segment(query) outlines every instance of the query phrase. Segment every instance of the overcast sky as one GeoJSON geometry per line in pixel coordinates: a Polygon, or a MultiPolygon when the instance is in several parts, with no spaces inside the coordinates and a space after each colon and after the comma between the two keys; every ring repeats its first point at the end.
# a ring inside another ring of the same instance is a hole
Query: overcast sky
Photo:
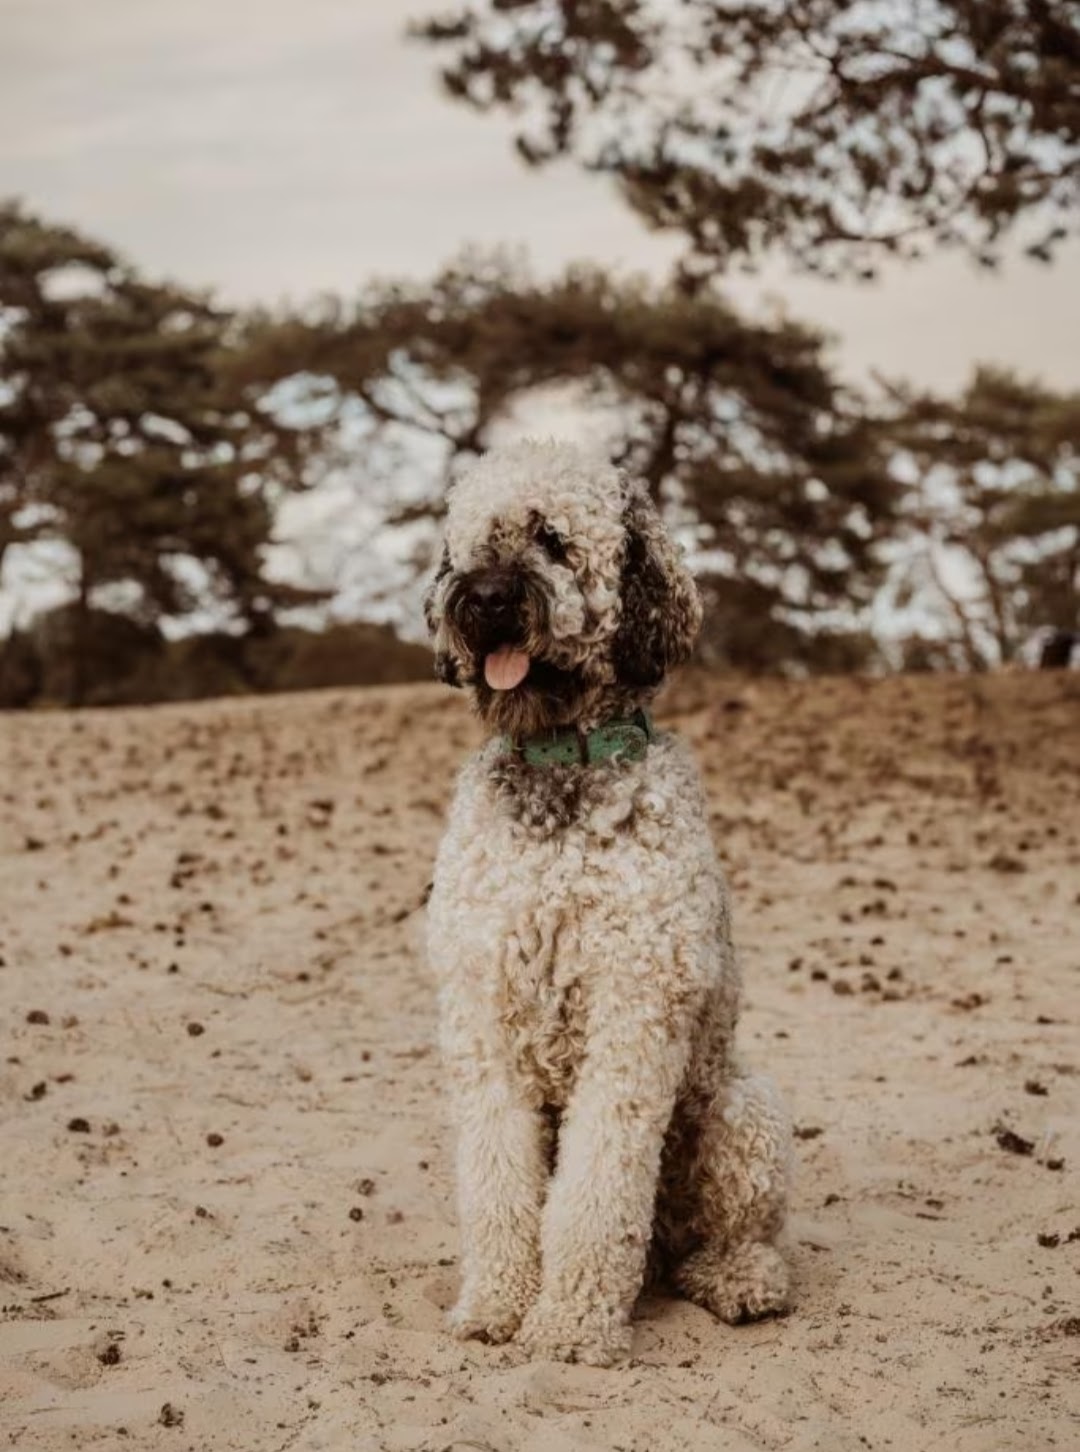
{"type": "MultiPolygon", "coordinates": [[[[503,119],[475,116],[441,98],[432,51],[404,40],[406,19],[426,9],[419,0],[0,0],[0,194],[15,194],[51,218],[72,222],[120,247],[149,271],[216,287],[232,301],[299,299],[326,289],[352,294],[372,274],[423,276],[469,243],[521,245],[544,272],[578,257],[630,269],[660,270],[672,253],[671,243],[646,234],[607,183],[565,166],[537,173],[516,162],[503,119]]],[[[828,285],[771,272],[765,281],[734,280],[729,290],[745,307],[760,308],[770,294],[784,298],[793,315],[821,323],[838,336],[839,359],[853,378],[874,369],[926,383],[956,385],[977,359],[1007,363],[1061,385],[1080,386],[1080,248],[1073,247],[1052,270],[1016,260],[1003,275],[986,277],[956,257],[895,271],[877,286],[828,285]]]]}

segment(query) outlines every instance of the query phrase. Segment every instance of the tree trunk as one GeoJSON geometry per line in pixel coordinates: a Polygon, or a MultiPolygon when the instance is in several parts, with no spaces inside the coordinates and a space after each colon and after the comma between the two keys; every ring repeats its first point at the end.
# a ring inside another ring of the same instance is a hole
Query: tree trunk
{"type": "Polygon", "coordinates": [[[89,681],[89,657],[91,632],[90,583],[84,561],[80,567],[78,592],[74,607],[72,639],[73,656],[71,680],[72,684],[69,705],[76,707],[83,705],[89,681]]]}

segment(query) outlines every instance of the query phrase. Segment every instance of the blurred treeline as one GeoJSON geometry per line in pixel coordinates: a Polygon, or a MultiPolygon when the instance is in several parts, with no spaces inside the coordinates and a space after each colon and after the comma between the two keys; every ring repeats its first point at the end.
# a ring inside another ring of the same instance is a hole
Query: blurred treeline
{"type": "Polygon", "coordinates": [[[1010,237],[1046,264],[1080,212],[1080,29],[1036,2],[869,6],[810,0],[774,7],[687,0],[678,29],[629,0],[489,0],[421,28],[426,39],[454,51],[443,76],[452,95],[485,109],[530,99],[532,120],[518,144],[531,163],[562,152],[611,175],[647,223],[682,235],[686,250],[668,283],[648,284],[580,266],[542,283],[506,256],[468,256],[425,284],[371,284],[353,301],[326,299],[292,311],[240,313],[179,285],[150,283],[108,246],[9,204],[0,208],[0,557],[55,560],[67,586],[65,603],[15,627],[0,650],[0,704],[125,701],[426,675],[427,656],[386,629],[334,617],[335,579],[287,569],[275,544],[283,510],[348,476],[359,504],[378,498],[378,538],[368,541],[373,575],[389,542],[405,540],[390,587],[409,635],[411,590],[428,563],[446,488],[464,463],[510,429],[589,434],[648,484],[689,548],[709,607],[703,655],[741,670],[982,669],[1011,660],[1034,627],[1077,628],[1080,581],[1080,397],[986,366],[951,398],[891,379],[859,392],[837,377],[826,338],[791,319],[747,320],[724,299],[724,271],[775,250],[829,275],[871,274],[880,255],[913,260],[930,247],[961,247],[989,267],[1010,237]],[[675,107],[650,74],[669,75],[673,59],[699,74],[675,107]],[[787,111],[760,102],[776,69],[799,76],[787,111]]]}

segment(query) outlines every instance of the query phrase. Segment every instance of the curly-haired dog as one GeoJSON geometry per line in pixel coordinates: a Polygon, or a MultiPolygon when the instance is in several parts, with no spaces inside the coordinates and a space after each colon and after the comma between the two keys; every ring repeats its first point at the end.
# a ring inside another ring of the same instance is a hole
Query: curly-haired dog
{"type": "Polygon", "coordinates": [[[768,1081],[742,1072],[733,1049],[739,987],[726,892],[710,840],[702,789],[688,749],[671,733],[654,734],[644,709],[668,668],[686,658],[701,620],[697,591],[645,490],[611,466],[566,445],[529,442],[489,453],[451,493],[442,561],[425,603],[442,679],[472,690],[480,716],[495,734],[464,767],[438,858],[429,911],[429,951],[439,982],[443,1047],[459,1129],[458,1168],[464,1282],[451,1321],[459,1335],[518,1340],[533,1354],[608,1364],[630,1349],[630,1314],[648,1268],[728,1322],[780,1311],[788,1298],[788,1270],[774,1243],[784,1215],[790,1151],[790,1124],[768,1081]]]}

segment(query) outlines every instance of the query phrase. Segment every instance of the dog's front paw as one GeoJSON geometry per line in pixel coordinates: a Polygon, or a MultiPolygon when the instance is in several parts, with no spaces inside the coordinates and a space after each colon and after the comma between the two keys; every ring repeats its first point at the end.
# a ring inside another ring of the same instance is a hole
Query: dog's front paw
{"type": "Polygon", "coordinates": [[[532,1298],[527,1285],[515,1295],[502,1288],[464,1288],[457,1303],[448,1314],[447,1323],[453,1335],[460,1339],[478,1338],[493,1344],[503,1343],[511,1339],[521,1324],[532,1298]]]}
{"type": "Polygon", "coordinates": [[[583,1363],[598,1366],[610,1366],[627,1356],[631,1348],[632,1330],[626,1319],[592,1305],[578,1306],[571,1302],[557,1303],[540,1299],[525,1317],[516,1339],[531,1358],[583,1363]]]}

